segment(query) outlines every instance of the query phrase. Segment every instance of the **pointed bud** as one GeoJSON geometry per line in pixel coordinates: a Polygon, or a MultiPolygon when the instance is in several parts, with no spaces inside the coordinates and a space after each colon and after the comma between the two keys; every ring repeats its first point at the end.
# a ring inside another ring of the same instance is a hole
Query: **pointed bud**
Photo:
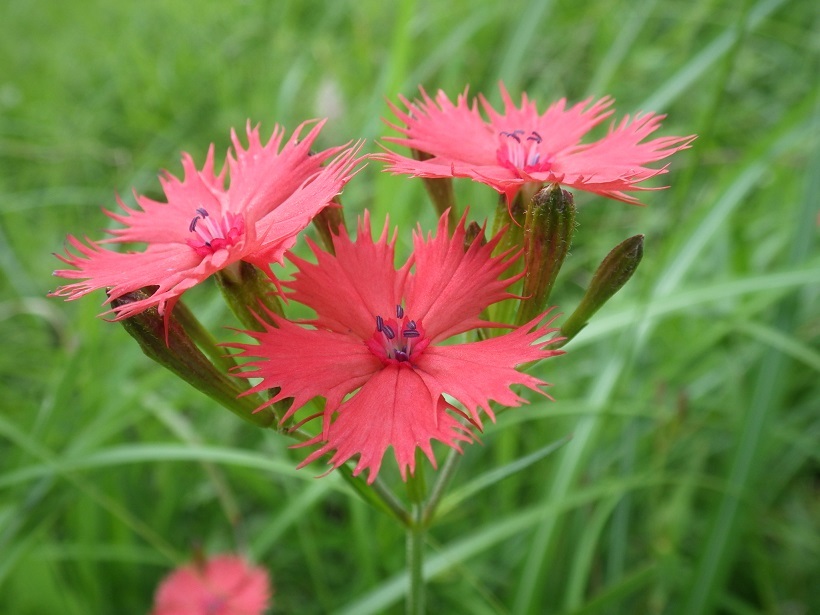
{"type": "MultiPolygon", "coordinates": [[[[257,426],[268,427],[276,421],[273,412],[267,409],[254,413],[260,402],[255,396],[237,398],[244,390],[238,385],[241,381],[216,368],[189,336],[177,317],[177,313],[184,308],[178,303],[166,324],[166,318],[159,314],[155,306],[132,317],[119,321],[125,329],[139,344],[144,354],[210,397],[241,418],[257,426]]],[[[112,308],[147,298],[152,294],[144,289],[123,295],[112,301],[112,308]]]]}
{"type": "Polygon", "coordinates": [[[251,330],[262,330],[262,326],[255,315],[264,318],[266,313],[259,308],[260,301],[268,310],[283,317],[283,309],[277,293],[277,289],[266,274],[253,265],[244,261],[240,261],[217,272],[215,276],[219,286],[230,308],[244,326],[251,330]]]}
{"type": "MultiPolygon", "coordinates": [[[[449,225],[451,229],[455,227],[459,220],[459,216],[456,207],[452,178],[447,177],[445,178],[422,178],[426,190],[437,212],[439,217],[449,210],[448,217],[449,225]]],[[[433,156],[420,150],[411,149],[412,156],[418,161],[423,161],[432,158],[433,156]]]]}
{"type": "Polygon", "coordinates": [[[324,208],[314,217],[312,221],[318,233],[327,252],[331,254],[335,255],[335,248],[333,242],[332,237],[341,233],[346,233],[346,228],[343,211],[339,198],[335,196],[330,205],[324,208]]]}
{"type": "Polygon", "coordinates": [[[486,245],[487,241],[484,233],[484,229],[476,221],[472,221],[467,226],[465,230],[466,231],[465,235],[464,246],[465,252],[472,245],[474,241],[478,241],[480,246],[486,245]]]}
{"type": "Polygon", "coordinates": [[[592,315],[610,299],[616,292],[622,288],[635,272],[643,256],[644,235],[636,235],[624,241],[614,248],[605,258],[597,269],[585,294],[577,308],[564,324],[561,329],[561,335],[566,338],[565,343],[574,337],[588,322],[592,315]]]}
{"type": "Polygon", "coordinates": [[[516,321],[520,324],[528,322],[544,311],[559,271],[569,251],[575,227],[575,208],[572,194],[562,189],[556,184],[549,184],[535,195],[527,212],[524,228],[524,254],[525,274],[521,301],[516,321]]]}

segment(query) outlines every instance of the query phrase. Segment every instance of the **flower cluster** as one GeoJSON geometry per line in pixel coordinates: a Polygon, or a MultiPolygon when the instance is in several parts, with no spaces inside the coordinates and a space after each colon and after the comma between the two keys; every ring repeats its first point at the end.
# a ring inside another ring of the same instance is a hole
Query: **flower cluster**
{"type": "MultiPolygon", "coordinates": [[[[183,179],[166,174],[160,178],[166,202],[136,195],[136,209],[119,200],[121,211],[105,213],[122,225],[101,242],[69,236],[66,253],[58,256],[67,266],[54,274],[73,281],[52,293],[71,299],[105,288],[115,321],[156,313],[165,327],[167,348],[196,348],[168,341],[172,310],[185,292],[215,273],[253,265],[271,280],[270,289],[315,311],[314,319],[291,321],[283,312],[245,303],[245,309],[259,313],[257,330],[245,331],[254,343],[230,343],[247,362],[238,375],[259,380],[236,393],[259,399],[258,409],[290,404],[278,413],[279,425],[294,432],[314,417],[322,419],[301,445],[314,447],[301,465],[326,456],[334,469],[356,458],[354,475],[368,469],[368,483],[376,479],[388,448],[392,448],[403,478],[414,473],[419,450],[435,465],[432,440],[457,449],[482,429],[482,414],[494,420],[494,407],[520,406],[524,388],[543,394],[544,381],[519,368],[561,353],[544,305],[531,303],[519,280],[543,276],[532,238],[556,235],[534,229],[527,241],[516,243],[501,232],[486,239],[484,227],[451,210],[441,217],[434,235],[415,229],[412,255],[396,268],[396,235],[387,226],[374,240],[367,211],[359,221],[355,239],[347,232],[340,212],[323,248],[310,241],[315,263],[289,253],[300,233],[328,207],[338,208],[338,195],[360,166],[359,145],[312,151],[324,122],[300,126],[286,143],[280,126],[264,144],[258,128],[246,127],[247,146],[235,133],[221,170],[217,173],[213,145],[200,169],[187,154],[182,158],[183,179]],[[291,281],[278,281],[270,267],[288,258],[297,270],[291,281]],[[500,316],[529,301],[516,326],[500,316]],[[143,250],[114,251],[111,244],[144,244],[143,250]],[[310,404],[317,409],[297,421],[295,414],[310,404]]],[[[627,192],[649,189],[639,184],[667,170],[646,166],[689,146],[694,136],[646,139],[659,128],[662,115],[642,114],[625,118],[599,140],[581,143],[590,130],[612,115],[612,99],[588,100],[570,107],[562,99],[541,114],[525,94],[518,108],[502,85],[503,114],[493,109],[482,95],[470,102],[465,91],[454,105],[443,92],[414,102],[401,98],[405,111],[392,104],[401,137],[387,139],[422,154],[409,158],[388,150],[371,157],[386,162],[388,171],[430,178],[466,177],[486,184],[511,200],[526,186],[561,192],[560,187],[581,189],[630,203],[638,201],[627,192]]],[[[215,380],[198,357],[194,374],[185,378],[207,392],[215,380]]],[[[547,283],[531,284],[545,302],[560,263],[553,262],[547,283]]],[[[184,371],[187,359],[178,358],[158,361],[184,371]]],[[[574,224],[561,225],[565,254],[574,224]]],[[[533,210],[534,226],[555,215],[533,210]]],[[[582,327],[595,303],[574,320],[582,327]]],[[[543,209],[553,201],[546,197],[532,201],[543,209]]],[[[572,199],[567,195],[561,209],[571,213],[572,199]]],[[[554,254],[552,247],[540,245],[538,254],[554,254]]],[[[156,354],[161,344],[142,345],[156,354]]],[[[174,341],[185,327],[175,323],[174,341]]]]}

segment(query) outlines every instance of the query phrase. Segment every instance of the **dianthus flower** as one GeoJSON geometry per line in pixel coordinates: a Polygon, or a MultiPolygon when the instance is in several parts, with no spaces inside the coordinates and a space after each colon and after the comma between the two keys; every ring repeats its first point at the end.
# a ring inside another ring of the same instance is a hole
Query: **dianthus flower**
{"type": "Polygon", "coordinates": [[[96,242],[68,236],[68,242],[76,251],[56,256],[72,268],[55,271],[53,275],[81,281],[59,287],[52,295],[75,299],[97,289],[108,288],[108,303],[126,294],[145,287],[156,287],[152,295],[144,300],[123,303],[105,313],[115,313],[116,320],[132,316],[154,306],[167,318],[182,294],[214,273],[241,260],[254,264],[272,277],[270,262],[281,262],[285,252],[294,245],[297,235],[339,192],[352,175],[356,150],[338,147],[311,154],[310,149],[324,122],[318,122],[301,141],[298,137],[305,124],[301,125],[280,151],[284,130],[277,126],[267,144],[261,144],[258,127],[247,126],[248,147],[244,148],[235,131],[231,133],[233,149],[219,174],[214,174],[214,149],[211,145],[202,169],[198,170],[189,154],[183,154],[184,180],[167,173],[159,179],[168,202],[161,202],[135,194],[139,209],[130,208],[118,199],[124,213],[104,212],[125,227],[107,231],[115,237],[96,242]],[[99,244],[136,242],[148,244],[143,252],[115,252],[99,244]],[[336,158],[325,167],[322,163],[337,154],[336,158]],[[230,177],[229,187],[225,188],[226,172],[230,177]]]}
{"type": "Polygon", "coordinates": [[[535,104],[523,93],[520,108],[516,106],[502,83],[500,87],[505,111],[498,113],[481,94],[478,98],[489,120],[482,117],[475,99],[469,104],[466,91],[459,95],[455,106],[442,90],[433,99],[422,89],[422,100],[414,103],[400,96],[406,110],[390,105],[400,124],[387,123],[405,136],[398,138],[389,136],[386,140],[425,153],[422,161],[389,151],[376,157],[388,163],[386,171],[428,178],[465,177],[488,185],[511,201],[524,184],[555,183],[638,205],[637,199],[625,192],[651,189],[637,184],[667,171],[665,167],[654,169],[644,165],[661,160],[682,149],[688,148],[695,136],[659,138],[642,142],[657,130],[664,116],[647,113],[624,117],[617,125],[613,124],[605,137],[589,143],[581,143],[581,139],[591,130],[613,114],[611,97],[604,97],[593,103],[591,98],[567,108],[566,98],[555,102],[541,115],[535,104]]]}
{"type": "Polygon", "coordinates": [[[206,561],[187,565],[176,570],[166,577],[157,590],[151,615],[261,615],[269,604],[272,593],[268,574],[264,569],[251,566],[239,556],[224,555],[211,558],[206,561]]]}
{"type": "Polygon", "coordinates": [[[317,263],[288,255],[298,269],[292,281],[281,284],[290,290],[289,298],[313,309],[317,318],[305,322],[311,329],[273,315],[274,325],[262,321],[264,332],[247,331],[259,344],[228,344],[241,350],[241,355],[259,358],[249,362],[245,377],[262,379],[251,391],[281,389],[268,403],[294,398],[285,420],[315,396],[325,397],[322,432],[305,445],[319,445],[301,465],[332,452],[329,463],[336,468],[358,454],[354,475],[368,469],[368,483],[375,479],[387,450],[391,445],[403,478],[415,469],[415,449],[420,448],[435,466],[432,439],[460,450],[459,442],[471,440],[472,430],[456,418],[465,415],[476,428],[481,428],[480,408],[492,419],[491,400],[505,406],[518,406],[525,400],[509,388],[518,384],[542,393],[543,381],[515,370],[517,366],[561,353],[546,349],[552,329],[538,319],[503,335],[469,343],[442,344],[446,339],[482,327],[506,327],[480,319],[480,312],[489,305],[512,296],[505,289],[521,276],[501,278],[515,259],[508,253],[491,256],[500,234],[483,245],[475,240],[466,250],[464,218],[449,238],[446,214],[440,220],[435,238],[414,232],[414,253],[398,271],[394,264],[395,233],[388,241],[387,224],[377,242],[372,239],[366,213],[355,241],[343,234],[334,237],[335,257],[311,244],[317,263]],[[445,394],[460,402],[467,414],[457,409],[445,398],[445,394]]]}

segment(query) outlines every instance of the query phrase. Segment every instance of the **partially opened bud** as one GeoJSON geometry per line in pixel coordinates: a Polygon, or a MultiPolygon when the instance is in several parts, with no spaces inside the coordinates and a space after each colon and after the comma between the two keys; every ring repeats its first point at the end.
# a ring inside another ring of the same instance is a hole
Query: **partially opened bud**
{"type": "Polygon", "coordinates": [[[473,221],[466,225],[464,247],[465,251],[477,240],[481,246],[486,245],[487,241],[484,232],[484,228],[475,221],[473,221]]]}
{"type": "Polygon", "coordinates": [[[517,318],[519,325],[528,322],[546,309],[547,303],[559,271],[569,251],[575,227],[575,208],[572,194],[562,189],[556,184],[549,184],[535,195],[527,212],[524,228],[524,252],[525,274],[521,300],[517,318]]]}
{"type": "Polygon", "coordinates": [[[322,210],[311,220],[318,232],[324,246],[328,252],[335,255],[335,248],[333,242],[332,237],[346,231],[346,228],[342,206],[337,195],[330,204],[322,210]]]}
{"type": "MultiPolygon", "coordinates": [[[[179,303],[170,318],[160,315],[156,307],[152,307],[131,317],[119,321],[125,329],[139,344],[144,354],[248,422],[263,427],[271,425],[275,419],[273,413],[267,409],[254,414],[259,402],[248,397],[237,398],[244,390],[239,385],[241,381],[218,369],[205,355],[187,333],[177,316],[186,311],[179,303]]],[[[140,290],[120,296],[112,301],[113,308],[150,297],[151,292],[140,290]]],[[[215,346],[210,351],[222,352],[215,346]]]]}
{"type": "Polygon", "coordinates": [[[581,302],[573,313],[567,320],[561,329],[561,334],[568,341],[574,337],[588,322],[592,315],[610,299],[616,292],[622,288],[635,272],[643,256],[644,235],[636,235],[619,244],[609,253],[598,267],[586,292],[581,302]]]}

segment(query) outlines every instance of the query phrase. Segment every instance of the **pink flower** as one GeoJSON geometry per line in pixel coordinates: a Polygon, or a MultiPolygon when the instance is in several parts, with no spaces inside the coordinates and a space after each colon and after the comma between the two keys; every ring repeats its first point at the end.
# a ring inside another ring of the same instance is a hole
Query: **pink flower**
{"type": "Polygon", "coordinates": [[[440,220],[436,236],[425,238],[419,229],[414,235],[414,253],[398,271],[394,265],[395,236],[388,241],[387,226],[377,241],[372,240],[366,213],[355,242],[344,235],[334,237],[335,257],[311,243],[317,264],[289,255],[298,270],[293,281],[282,284],[293,291],[288,296],[317,312],[310,329],[274,316],[276,326],[265,324],[265,332],[247,332],[259,345],[229,344],[242,350],[241,355],[255,357],[244,377],[262,379],[252,390],[281,389],[269,403],[293,397],[286,419],[317,395],[326,398],[322,432],[306,444],[320,445],[299,467],[333,451],[330,463],[335,469],[356,455],[360,456],[354,474],[369,468],[368,482],[375,480],[387,448],[392,447],[403,478],[415,469],[415,448],[420,448],[435,465],[431,439],[460,450],[459,442],[471,440],[471,430],[452,415],[466,415],[448,402],[445,393],[461,403],[474,426],[481,428],[480,408],[492,419],[491,400],[506,406],[516,406],[525,401],[509,387],[518,384],[542,393],[543,381],[515,370],[517,366],[561,353],[545,349],[549,341],[541,339],[556,330],[535,321],[504,335],[470,343],[441,344],[444,340],[482,326],[506,327],[481,320],[480,313],[489,305],[512,296],[505,289],[521,276],[500,279],[515,259],[491,254],[501,235],[482,246],[478,240],[465,250],[464,218],[449,239],[446,216],[440,220]]]}
{"type": "Polygon", "coordinates": [[[268,574],[264,569],[251,566],[240,557],[231,555],[214,556],[205,562],[192,564],[179,568],[166,577],[157,589],[152,615],[259,615],[268,607],[272,593],[268,574]]]}
{"type": "Polygon", "coordinates": [[[267,144],[261,144],[258,127],[247,126],[248,147],[243,147],[236,133],[232,131],[233,153],[229,152],[226,164],[218,175],[214,173],[214,149],[212,145],[202,168],[198,170],[189,154],[183,154],[184,180],[167,173],[159,179],[168,203],[135,194],[139,209],[131,209],[118,199],[125,214],[105,212],[125,227],[107,231],[115,237],[98,242],[67,237],[76,252],[57,257],[72,268],[55,271],[54,275],[79,281],[58,288],[52,295],[75,299],[100,288],[108,288],[108,302],[143,287],[156,287],[150,298],[122,305],[106,312],[121,320],[155,305],[166,318],[182,294],[217,271],[243,260],[258,266],[272,276],[270,262],[281,262],[285,252],[294,245],[297,235],[342,188],[352,175],[356,149],[333,148],[311,155],[310,149],[324,122],[318,122],[301,141],[299,135],[304,125],[300,126],[280,151],[284,130],[277,126],[267,144]],[[106,249],[99,244],[135,242],[148,244],[144,251],[122,253],[106,249]],[[334,161],[323,167],[322,163],[340,152],[334,161]],[[230,186],[225,188],[226,172],[230,174],[230,186]]]}
{"type": "Polygon", "coordinates": [[[617,125],[613,124],[605,137],[586,144],[579,142],[588,132],[613,114],[611,98],[605,97],[593,103],[588,99],[567,109],[565,98],[553,104],[543,114],[539,114],[535,104],[523,93],[520,108],[516,107],[502,83],[500,87],[504,105],[504,114],[498,113],[481,94],[479,100],[489,119],[485,122],[474,99],[469,105],[466,92],[459,96],[455,106],[441,90],[433,100],[422,88],[422,101],[412,102],[400,97],[407,111],[390,105],[400,124],[388,124],[406,136],[386,140],[429,154],[431,158],[420,161],[389,151],[376,157],[388,163],[387,171],[423,177],[467,177],[492,187],[511,201],[524,184],[552,182],[634,204],[640,201],[624,192],[650,189],[636,184],[666,172],[666,166],[655,170],[644,165],[666,158],[675,152],[689,147],[695,136],[658,138],[650,141],[641,142],[658,129],[664,116],[650,113],[624,117],[617,125]]]}

